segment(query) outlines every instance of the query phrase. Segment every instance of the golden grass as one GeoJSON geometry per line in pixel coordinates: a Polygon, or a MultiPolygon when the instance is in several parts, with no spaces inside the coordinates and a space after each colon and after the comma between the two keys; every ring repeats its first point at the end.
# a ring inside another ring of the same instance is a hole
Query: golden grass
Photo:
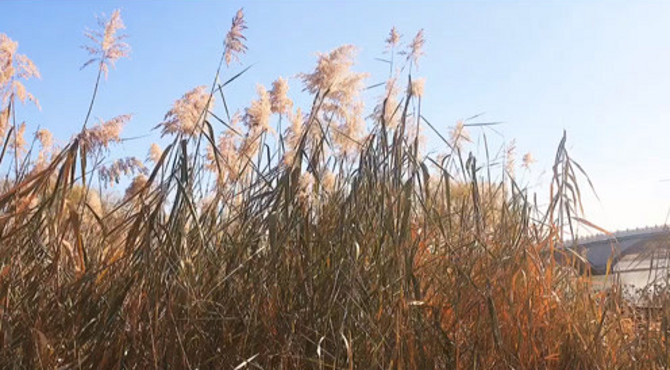
{"type": "MultiPolygon", "coordinates": [[[[302,75],[314,105],[293,111],[285,80],[279,80],[245,111],[242,129],[229,114],[222,88],[236,78],[223,82],[224,67],[245,51],[243,12],[236,14],[211,89],[197,88],[178,101],[159,127],[172,142],[163,149],[152,145],[149,166],[135,158],[109,159],[107,147],[119,139],[121,119],[86,128],[62,148],[52,149],[50,137],[41,131],[39,160],[17,148],[16,125],[6,118],[0,162],[10,173],[0,187],[0,367],[9,368],[473,368],[661,368],[668,367],[667,317],[670,305],[663,299],[659,314],[636,316],[615,288],[593,293],[590,280],[565,263],[558,263],[564,233],[568,233],[580,212],[579,167],[568,155],[564,137],[558,146],[548,209],[538,209],[500,163],[510,164],[512,158],[463,158],[462,152],[470,139],[466,122],[459,122],[444,144],[451,149],[439,157],[421,155],[418,129],[433,127],[420,113],[423,80],[412,77],[423,43],[422,32],[415,37],[392,81],[407,81],[407,87],[383,99],[364,133],[359,97],[363,75],[351,72],[352,50],[348,46],[320,56],[315,71],[302,75]],[[95,186],[125,175],[136,175],[122,200],[102,195],[95,186]],[[269,120],[283,118],[291,120],[289,130],[269,136],[269,120]],[[212,109],[215,99],[226,114],[216,114],[212,109]]],[[[5,117],[13,117],[16,92],[3,85],[8,94],[2,110],[5,117]]],[[[98,78],[112,60],[103,41],[98,78]]],[[[116,12],[113,25],[102,23],[101,40],[121,23],[116,12]]],[[[399,47],[395,28],[389,36],[389,50],[399,47]]],[[[26,76],[13,76],[2,82],[11,84],[26,76]]],[[[97,82],[86,120],[95,100],[97,82]]]]}

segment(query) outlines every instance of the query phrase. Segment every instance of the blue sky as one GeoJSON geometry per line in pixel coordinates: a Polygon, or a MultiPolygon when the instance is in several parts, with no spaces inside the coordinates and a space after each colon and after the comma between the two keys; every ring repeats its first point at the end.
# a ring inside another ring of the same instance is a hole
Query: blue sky
{"type": "MultiPolygon", "coordinates": [[[[530,172],[518,170],[524,181],[539,191],[538,200],[549,199],[541,184],[546,184],[555,150],[564,129],[568,132],[569,149],[591,176],[601,201],[591,197],[585,203],[588,218],[607,228],[614,229],[664,223],[670,206],[670,181],[670,164],[668,88],[670,84],[670,5],[662,3],[625,2],[421,2],[369,1],[365,2],[295,1],[242,2],[66,1],[0,2],[0,30],[19,42],[19,52],[28,55],[40,69],[43,79],[28,83],[29,90],[40,99],[42,111],[22,106],[18,113],[34,129],[38,126],[49,128],[64,142],[81,126],[95,79],[95,68],[78,70],[88,57],[80,46],[86,42],[82,31],[95,26],[94,15],[120,8],[132,49],[131,58],[119,61],[102,85],[93,116],[107,119],[126,112],[135,115],[124,131],[125,137],[144,136],[159,122],[174,100],[194,86],[210,83],[233,12],[243,5],[247,21],[248,52],[243,58],[244,65],[255,65],[227,93],[231,106],[242,109],[254,96],[256,82],[268,85],[278,76],[290,77],[313,68],[316,52],[325,52],[345,43],[359,46],[357,70],[372,72],[369,84],[385,80],[387,68],[373,58],[382,56],[383,41],[394,24],[408,40],[422,27],[428,39],[418,73],[427,79],[422,112],[444,133],[459,119],[484,112],[483,120],[505,122],[496,128],[503,136],[488,132],[497,144],[516,138],[518,156],[530,151],[538,161],[530,172]]],[[[144,157],[152,138],[144,138],[124,143],[113,152],[144,157]]],[[[293,77],[290,94],[300,95],[301,86],[293,77]]],[[[429,136],[429,149],[442,150],[439,142],[429,136]]],[[[232,75],[243,67],[238,64],[225,73],[232,75]]]]}

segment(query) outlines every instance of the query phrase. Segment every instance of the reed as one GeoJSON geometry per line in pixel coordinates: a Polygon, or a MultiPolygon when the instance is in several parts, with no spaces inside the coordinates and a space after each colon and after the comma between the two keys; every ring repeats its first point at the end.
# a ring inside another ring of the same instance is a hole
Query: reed
{"type": "Polygon", "coordinates": [[[259,95],[242,114],[230,114],[225,95],[240,74],[229,76],[227,67],[243,55],[245,20],[241,10],[235,15],[211,86],[198,87],[179,98],[156,129],[171,142],[164,149],[152,144],[148,162],[135,158],[110,158],[109,147],[122,139],[122,126],[131,116],[122,116],[88,126],[100,79],[130,49],[115,32],[123,27],[120,12],[100,21],[101,31],[88,32],[95,44],[89,49],[99,73],[82,129],[63,147],[55,146],[49,132],[39,131],[31,146],[23,138],[25,127],[15,123],[16,102],[32,99],[21,82],[40,74],[7,36],[0,37],[1,146],[0,165],[8,171],[0,187],[0,365],[4,368],[607,368],[666,368],[670,354],[667,339],[668,300],[661,301],[661,330],[650,328],[655,316],[637,317],[616,289],[594,293],[588,276],[573,268],[561,242],[582,217],[580,183],[588,179],[566,150],[564,135],[557,149],[549,206],[540,209],[504,164],[512,158],[479,158],[467,154],[469,121],[460,122],[444,136],[421,113],[424,80],[413,76],[424,43],[422,31],[403,49],[395,28],[386,42],[392,55],[389,82],[373,114],[365,117],[361,95],[367,75],[353,72],[355,47],[345,46],[319,56],[315,70],[299,75],[313,102],[308,108],[294,106],[287,81],[279,78],[269,90],[259,86],[259,95]],[[448,150],[437,157],[421,151],[421,130],[433,131],[448,150]],[[123,197],[107,197],[105,184],[133,177],[123,197]],[[290,122],[284,131],[275,122],[290,122]]]}

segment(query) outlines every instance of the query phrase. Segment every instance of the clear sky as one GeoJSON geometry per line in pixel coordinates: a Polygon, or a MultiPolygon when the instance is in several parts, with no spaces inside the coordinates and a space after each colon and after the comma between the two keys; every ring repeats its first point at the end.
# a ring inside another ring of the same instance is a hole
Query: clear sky
{"type": "MultiPolygon", "coordinates": [[[[249,52],[243,58],[244,65],[255,65],[228,92],[231,106],[242,109],[254,96],[255,83],[269,84],[278,76],[290,77],[313,68],[316,51],[326,52],[342,44],[355,44],[360,48],[357,69],[372,72],[369,84],[385,80],[387,67],[374,59],[383,53],[383,41],[394,24],[408,40],[422,27],[428,40],[418,74],[427,78],[423,114],[445,133],[458,119],[485,112],[483,120],[505,122],[497,128],[500,142],[516,139],[518,156],[530,151],[537,160],[530,172],[518,171],[530,186],[546,183],[557,144],[565,128],[571,153],[590,174],[601,200],[590,197],[586,203],[587,218],[609,229],[615,229],[665,223],[670,204],[670,179],[669,113],[670,63],[670,4],[658,2],[532,2],[492,1],[458,2],[382,1],[348,2],[318,1],[217,2],[97,1],[5,1],[0,2],[0,30],[19,42],[19,52],[28,55],[40,69],[43,79],[28,83],[29,90],[40,99],[42,111],[22,106],[17,114],[27,120],[33,130],[38,126],[49,128],[64,142],[81,126],[95,79],[95,68],[78,70],[88,57],[80,46],[86,42],[82,31],[95,26],[94,15],[120,8],[132,50],[130,59],[121,60],[103,83],[93,115],[107,119],[126,112],[135,115],[124,131],[126,137],[146,135],[158,123],[175,99],[194,86],[211,83],[224,36],[236,9],[244,5],[249,52]]],[[[152,138],[124,142],[117,151],[144,157],[152,138]]],[[[428,148],[441,150],[438,140],[429,138],[428,148]]],[[[291,94],[299,94],[301,87],[293,77],[291,94]]],[[[243,67],[238,65],[225,73],[232,75],[243,67]]],[[[548,199],[543,190],[537,198],[548,199]]]]}

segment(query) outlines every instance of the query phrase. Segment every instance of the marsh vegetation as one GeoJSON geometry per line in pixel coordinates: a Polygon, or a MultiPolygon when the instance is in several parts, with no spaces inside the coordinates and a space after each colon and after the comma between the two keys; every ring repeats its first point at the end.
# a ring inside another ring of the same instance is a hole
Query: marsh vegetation
{"type": "Polygon", "coordinates": [[[21,103],[38,102],[24,87],[24,81],[39,76],[38,70],[7,35],[0,35],[0,165],[7,173],[0,185],[0,366],[4,368],[593,368],[666,368],[670,352],[667,336],[668,301],[661,302],[662,326],[652,329],[652,316],[640,317],[615,288],[594,293],[589,276],[570,265],[574,257],[561,244],[584,219],[580,196],[589,180],[566,150],[566,137],[559,138],[549,193],[534,196],[515,180],[513,149],[477,158],[468,150],[475,121],[460,121],[448,132],[439,132],[421,112],[424,80],[414,76],[424,41],[422,31],[404,44],[394,28],[386,39],[392,71],[374,108],[366,111],[360,96],[367,75],[353,71],[355,48],[347,45],[319,55],[314,69],[298,76],[302,85],[291,89],[281,77],[268,89],[258,86],[258,97],[237,114],[226,102],[226,94],[233,94],[239,74],[228,71],[245,54],[245,22],[242,10],[235,15],[210,85],[196,87],[179,99],[152,132],[170,142],[163,148],[153,144],[147,158],[111,157],[110,148],[122,140],[122,126],[132,118],[126,114],[99,123],[92,120],[100,79],[113,78],[112,66],[131,51],[121,35],[123,24],[119,11],[100,21],[100,30],[87,33],[91,40],[89,68],[97,68],[97,81],[80,130],[60,146],[46,129],[31,133],[16,112],[21,103]],[[421,144],[424,133],[436,136],[445,150],[436,155],[425,154],[421,144]],[[299,108],[288,96],[302,88],[313,104],[299,108]],[[112,197],[110,184],[128,184],[122,196],[112,197]]]}

